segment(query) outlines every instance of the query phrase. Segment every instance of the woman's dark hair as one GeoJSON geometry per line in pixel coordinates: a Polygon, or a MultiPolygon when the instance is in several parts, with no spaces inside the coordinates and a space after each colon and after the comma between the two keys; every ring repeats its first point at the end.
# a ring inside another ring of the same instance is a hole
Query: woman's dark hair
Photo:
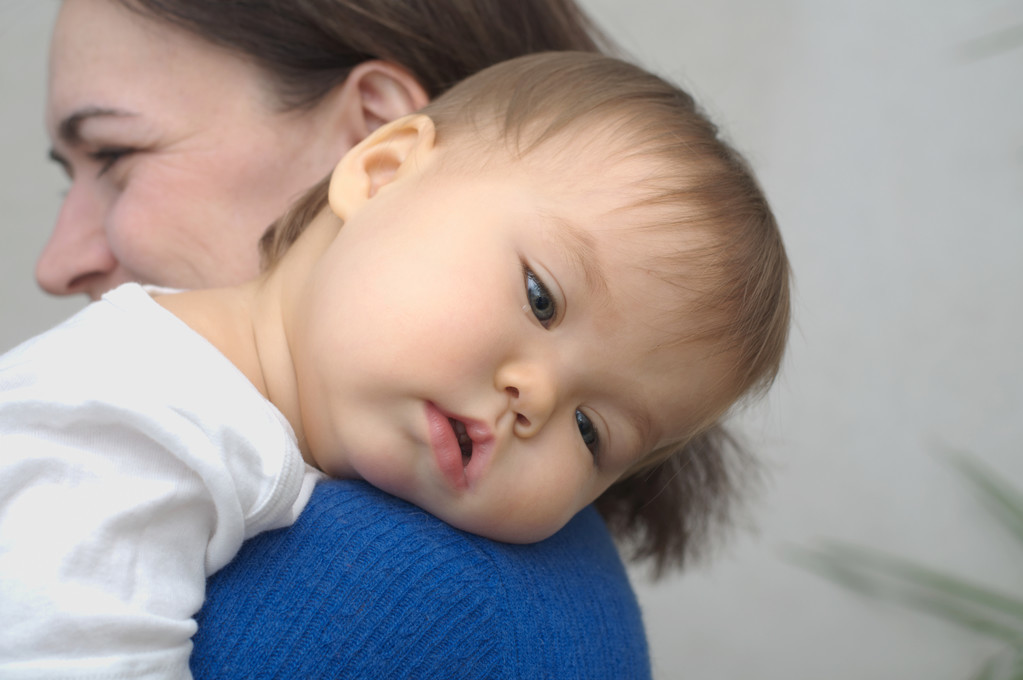
{"type": "Polygon", "coordinates": [[[330,90],[344,81],[351,69],[363,61],[380,58],[407,68],[432,99],[469,75],[504,60],[540,51],[565,50],[614,52],[612,44],[572,0],[119,0],[122,4],[156,20],[167,21],[211,43],[243,55],[261,67],[268,76],[284,110],[314,106],[330,90]]]}

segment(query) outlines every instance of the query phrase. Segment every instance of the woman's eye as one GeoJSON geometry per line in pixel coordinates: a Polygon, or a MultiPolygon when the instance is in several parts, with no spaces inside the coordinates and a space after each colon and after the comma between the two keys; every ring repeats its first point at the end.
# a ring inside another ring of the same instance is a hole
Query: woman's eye
{"type": "Polygon", "coordinates": [[[101,165],[100,170],[96,177],[101,177],[109,170],[120,160],[134,151],[133,149],[122,147],[112,147],[108,148],[102,148],[89,154],[90,158],[101,165]]]}
{"type": "Polygon", "coordinates": [[[531,312],[544,328],[549,327],[556,315],[556,306],[553,298],[546,287],[531,270],[525,270],[527,296],[531,312]]]}
{"type": "Polygon", "coordinates": [[[69,180],[73,180],[73,175],[71,166],[65,158],[52,149],[47,153],[50,160],[60,166],[61,169],[65,175],[69,180]]]}
{"type": "Polygon", "coordinates": [[[576,410],[575,415],[578,428],[584,443],[593,455],[596,456],[599,446],[599,440],[597,431],[595,427],[588,417],[581,410],[576,410]]]}

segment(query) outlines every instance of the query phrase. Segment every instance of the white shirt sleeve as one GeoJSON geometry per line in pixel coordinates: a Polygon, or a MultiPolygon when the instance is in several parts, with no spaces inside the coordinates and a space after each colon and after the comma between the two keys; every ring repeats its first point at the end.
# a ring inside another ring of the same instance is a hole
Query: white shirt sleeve
{"type": "Polygon", "coordinates": [[[32,348],[0,362],[0,677],[29,680],[58,678],[121,679],[190,679],[188,661],[196,626],[193,618],[203,602],[206,576],[230,561],[246,537],[293,522],[320,475],[303,464],[285,420],[223,357],[187,334],[167,340],[182,361],[160,364],[160,338],[135,339],[128,347],[143,345],[148,357],[125,357],[125,347],[109,347],[109,336],[82,334],[71,328],[72,343],[59,343],[72,353],[91,337],[100,338],[86,352],[106,369],[90,372],[79,355],[64,358],[50,346],[36,353],[46,361],[35,361],[32,348]]]}
{"type": "Polygon", "coordinates": [[[3,453],[0,465],[0,597],[0,676],[26,678],[60,677],[71,671],[103,678],[190,678],[187,664],[196,623],[192,619],[204,600],[206,547],[214,532],[233,544],[240,544],[245,530],[236,512],[218,516],[209,491],[196,473],[140,436],[128,436],[124,428],[102,421],[97,428],[71,425],[57,440],[40,437],[30,429],[0,436],[3,453]]]}

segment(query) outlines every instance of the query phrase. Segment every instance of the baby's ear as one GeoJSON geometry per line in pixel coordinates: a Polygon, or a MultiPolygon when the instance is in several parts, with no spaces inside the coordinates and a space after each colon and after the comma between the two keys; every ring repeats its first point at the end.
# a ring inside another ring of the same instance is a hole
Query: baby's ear
{"type": "Polygon", "coordinates": [[[435,144],[435,128],[432,120],[427,116],[420,114],[412,114],[389,123],[377,129],[345,155],[336,167],[331,177],[329,189],[329,204],[336,215],[344,220],[374,196],[385,186],[397,178],[421,171],[435,144]]]}

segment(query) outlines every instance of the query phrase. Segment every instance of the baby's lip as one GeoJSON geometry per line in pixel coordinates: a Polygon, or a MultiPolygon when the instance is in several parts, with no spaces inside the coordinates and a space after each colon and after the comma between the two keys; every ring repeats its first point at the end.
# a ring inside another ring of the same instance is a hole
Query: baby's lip
{"type": "Polygon", "coordinates": [[[495,439],[492,428],[484,421],[448,411],[434,404],[428,404],[428,411],[431,406],[439,415],[449,421],[457,421],[461,423],[472,444],[471,455],[467,461],[463,460],[454,430],[454,426],[448,423],[458,454],[461,471],[455,470],[449,453],[445,455],[444,463],[441,467],[446,476],[454,482],[458,477],[456,487],[471,486],[475,480],[480,478],[491,457],[495,439]]]}
{"type": "Polygon", "coordinates": [[[495,438],[492,430],[487,424],[480,421],[466,419],[462,421],[465,425],[467,433],[472,440],[473,446],[472,455],[465,467],[465,476],[470,487],[477,483],[484,475],[491,460],[495,445],[495,438]]]}
{"type": "Polygon", "coordinates": [[[473,443],[474,454],[478,446],[493,440],[492,430],[486,423],[463,416],[457,415],[451,415],[450,418],[460,421],[465,427],[466,431],[473,443]]]}
{"type": "Polygon", "coordinates": [[[441,474],[452,488],[459,490],[465,489],[468,485],[461,453],[457,436],[448,416],[432,403],[427,401],[425,408],[428,431],[428,439],[433,457],[441,474]]]}

